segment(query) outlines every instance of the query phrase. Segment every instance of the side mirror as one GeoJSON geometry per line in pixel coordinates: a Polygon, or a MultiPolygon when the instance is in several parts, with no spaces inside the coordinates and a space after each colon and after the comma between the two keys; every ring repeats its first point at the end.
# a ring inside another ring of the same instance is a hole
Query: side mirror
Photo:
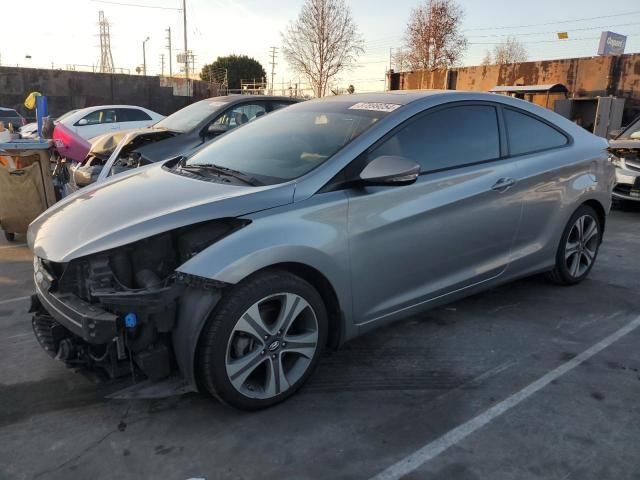
{"type": "Polygon", "coordinates": [[[421,167],[416,163],[410,160],[400,156],[388,156],[384,155],[376,158],[367,165],[362,171],[359,176],[360,181],[368,185],[393,186],[409,185],[415,182],[419,175],[421,167]]]}
{"type": "Polygon", "coordinates": [[[222,134],[227,132],[230,129],[228,125],[220,124],[212,124],[207,127],[207,128],[205,132],[205,136],[211,138],[209,137],[214,137],[222,134]]]}
{"type": "Polygon", "coordinates": [[[87,119],[85,118],[81,119],[77,122],[78,127],[79,126],[84,126],[88,124],[89,123],[87,119]]]}

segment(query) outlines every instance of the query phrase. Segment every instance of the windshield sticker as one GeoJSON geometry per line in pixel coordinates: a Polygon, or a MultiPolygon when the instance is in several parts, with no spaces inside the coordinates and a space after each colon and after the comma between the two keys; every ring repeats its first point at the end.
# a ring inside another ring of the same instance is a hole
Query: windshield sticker
{"type": "Polygon", "coordinates": [[[360,102],[349,107],[349,109],[354,110],[366,110],[373,111],[392,112],[402,106],[398,104],[384,103],[380,103],[360,102]]]}

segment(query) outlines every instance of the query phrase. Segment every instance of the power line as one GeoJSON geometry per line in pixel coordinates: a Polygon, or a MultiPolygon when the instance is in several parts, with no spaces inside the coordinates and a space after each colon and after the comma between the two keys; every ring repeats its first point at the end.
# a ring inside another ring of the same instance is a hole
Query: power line
{"type": "MultiPolygon", "coordinates": [[[[567,42],[580,41],[600,39],[600,36],[596,36],[592,37],[572,38],[560,40],[558,39],[548,40],[522,41],[519,43],[528,44],[553,43],[559,44],[567,42]]],[[[500,45],[504,42],[470,42],[469,45],[500,45]]],[[[628,35],[629,37],[633,35],[637,35],[637,33],[633,33],[628,35]]]]}
{"type": "Polygon", "coordinates": [[[475,31],[502,30],[512,28],[527,28],[531,27],[561,24],[581,22],[581,21],[598,20],[605,18],[611,18],[624,16],[631,15],[640,14],[640,11],[633,11],[624,13],[608,15],[602,15],[595,17],[582,18],[578,19],[564,20],[552,22],[547,22],[535,24],[521,25],[516,25],[496,27],[488,27],[465,29],[464,32],[475,31]]]}
{"type": "Polygon", "coordinates": [[[158,9],[167,10],[181,11],[183,9],[172,7],[168,7],[152,5],[148,5],[129,3],[112,1],[108,0],[89,0],[95,3],[98,3],[115,5],[131,7],[142,8],[158,9]]]}
{"type": "MultiPolygon", "coordinates": [[[[495,35],[473,35],[469,38],[480,38],[501,37],[514,36],[518,37],[523,36],[542,35],[547,34],[557,34],[557,29],[556,31],[534,32],[518,33],[514,33],[495,35]]],[[[592,27],[578,28],[570,28],[566,30],[569,32],[573,32],[606,29],[625,26],[635,26],[640,25],[640,22],[634,22],[632,23],[618,24],[592,27]]]]}

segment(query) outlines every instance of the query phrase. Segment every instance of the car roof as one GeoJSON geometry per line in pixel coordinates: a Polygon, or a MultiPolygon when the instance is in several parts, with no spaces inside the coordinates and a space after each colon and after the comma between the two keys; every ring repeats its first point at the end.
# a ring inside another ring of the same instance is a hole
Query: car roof
{"type": "Polygon", "coordinates": [[[392,90],[394,91],[350,94],[326,97],[322,98],[321,101],[330,102],[334,102],[357,103],[361,102],[370,103],[389,103],[402,105],[406,105],[415,101],[431,96],[445,94],[449,92],[456,93],[463,93],[458,91],[438,90],[392,90]]]}
{"type": "Polygon", "coordinates": [[[199,101],[208,102],[224,102],[229,104],[233,103],[237,103],[245,101],[281,101],[298,102],[302,100],[302,99],[294,97],[285,96],[259,95],[231,94],[233,95],[220,96],[207,98],[199,101]]]}
{"type": "Polygon", "coordinates": [[[17,112],[15,109],[6,107],[0,107],[0,111],[4,111],[17,112]]]}
{"type": "Polygon", "coordinates": [[[97,109],[118,108],[133,108],[137,109],[148,110],[147,108],[139,106],[133,105],[127,105],[116,104],[112,105],[99,105],[81,108],[76,110],[79,112],[80,111],[92,109],[97,109]]]}

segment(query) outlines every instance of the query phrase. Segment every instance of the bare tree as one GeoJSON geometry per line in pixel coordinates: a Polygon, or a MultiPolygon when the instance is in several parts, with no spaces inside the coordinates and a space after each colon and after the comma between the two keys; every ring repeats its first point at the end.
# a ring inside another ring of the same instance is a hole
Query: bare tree
{"type": "Polygon", "coordinates": [[[282,34],[284,55],[291,68],[307,78],[312,86],[317,97],[322,97],[326,95],[330,81],[342,71],[353,67],[358,55],[364,52],[364,43],[353,20],[349,9],[343,0],[306,0],[297,19],[288,26],[286,31],[282,34]]]}
{"type": "Polygon", "coordinates": [[[515,36],[509,36],[504,42],[494,47],[493,57],[496,64],[508,64],[526,62],[528,59],[528,53],[525,46],[515,36]]]}
{"type": "Polygon", "coordinates": [[[486,66],[491,65],[493,62],[491,52],[488,50],[486,50],[485,55],[482,61],[481,65],[486,66]]]}
{"type": "Polygon", "coordinates": [[[392,55],[392,68],[397,72],[403,72],[405,67],[409,67],[409,64],[407,52],[404,49],[400,48],[394,51],[392,55]]]}
{"type": "Polygon", "coordinates": [[[427,0],[412,11],[406,32],[407,61],[412,70],[423,69],[448,68],[459,63],[467,47],[467,40],[461,32],[460,28],[464,13],[461,7],[456,4],[454,0],[427,0]]]}

